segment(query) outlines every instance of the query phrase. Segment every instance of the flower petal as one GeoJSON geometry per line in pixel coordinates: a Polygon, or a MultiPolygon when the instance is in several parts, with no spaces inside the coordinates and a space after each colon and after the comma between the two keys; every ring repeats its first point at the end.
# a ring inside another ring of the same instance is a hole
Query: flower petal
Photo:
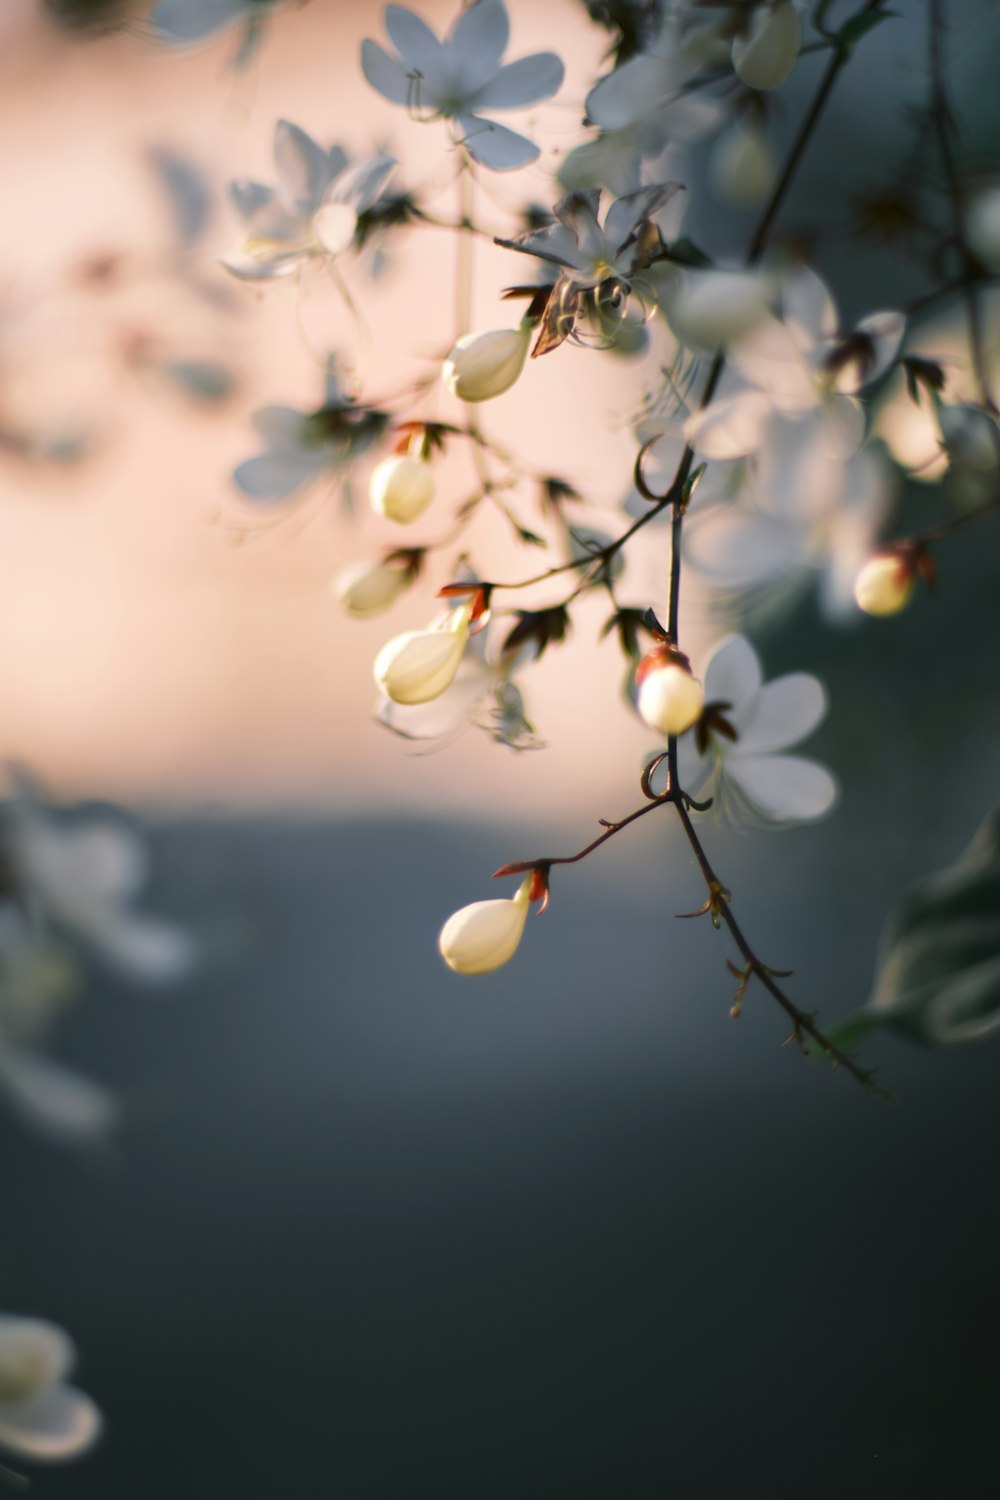
{"type": "Polygon", "coordinates": [[[378,154],[358,164],[341,175],[331,196],[331,201],[335,203],[350,203],[358,215],[366,212],[375,202],[398,163],[396,158],[390,155],[378,154]]]}
{"type": "Polygon", "coordinates": [[[459,65],[461,78],[470,99],[474,91],[482,87],[499,69],[500,61],[509,39],[509,23],[504,0],[479,0],[462,10],[449,33],[448,40],[454,61],[459,65]]]}
{"type": "Polygon", "coordinates": [[[807,561],[809,537],[801,526],[736,506],[724,506],[694,518],[685,531],[684,552],[688,561],[710,581],[735,590],[753,587],[788,575],[807,561]]]}
{"type": "Polygon", "coordinates": [[[685,424],[685,436],[700,456],[712,459],[735,459],[748,456],[759,448],[772,407],[767,397],[758,392],[744,390],[712,401],[708,407],[691,415],[685,424]]]}
{"type": "Polygon", "coordinates": [[[331,255],[340,254],[350,246],[357,228],[358,217],[355,211],[349,204],[342,202],[333,202],[320,209],[313,217],[313,227],[320,244],[331,255]]]}
{"type": "Polygon", "coordinates": [[[283,501],[291,497],[319,474],[321,467],[315,456],[274,451],[257,455],[239,464],[233,472],[233,480],[237,487],[247,498],[257,501],[283,501]]]}
{"type": "Polygon", "coordinates": [[[397,5],[388,5],[385,12],[385,27],[389,37],[410,73],[418,71],[430,85],[441,76],[444,48],[432,28],[416,13],[397,5]]]}
{"type": "Polygon", "coordinates": [[[600,80],[586,97],[585,106],[587,117],[604,131],[617,131],[639,123],[667,97],[674,87],[673,72],[661,58],[639,54],[600,80]]]}
{"type": "Polygon", "coordinates": [[[763,678],[760,663],[754,648],[744,635],[734,635],[723,640],[715,649],[705,669],[704,677],[706,702],[728,702],[736,714],[741,715],[752,708],[761,690],[763,678]]]}
{"type": "Polygon", "coordinates": [[[836,336],[838,325],[838,314],[831,295],[825,284],[815,272],[804,266],[799,268],[784,281],[781,296],[783,319],[801,349],[807,353],[836,336]]]}
{"type": "Polygon", "coordinates": [[[785,324],[770,316],[759,321],[749,335],[729,345],[729,364],[752,385],[771,396],[783,409],[791,411],[806,411],[816,406],[819,399],[813,372],[793,331],[785,324]]]}
{"type": "Polygon", "coordinates": [[[361,66],[365,78],[374,89],[391,102],[406,106],[412,102],[414,82],[408,77],[406,68],[400,60],[390,54],[378,43],[366,38],[361,45],[361,66]]]}
{"type": "Polygon", "coordinates": [[[657,212],[680,190],[680,183],[661,183],[650,185],[616,199],[607,210],[604,225],[604,236],[617,251],[622,248],[636,226],[657,212]]]}
{"type": "Polygon", "coordinates": [[[528,56],[506,65],[474,95],[469,95],[469,102],[477,109],[503,109],[527,106],[554,95],[562,84],[565,72],[562,60],[554,52],[544,52],[528,56]]]}
{"type": "Polygon", "coordinates": [[[825,717],[828,705],[825,689],[817,678],[808,673],[791,673],[776,679],[763,686],[749,715],[741,724],[736,753],[762,753],[783,750],[796,744],[810,734],[825,717]]]}
{"type": "Polygon", "coordinates": [[[540,154],[539,147],[525,137],[507,128],[469,113],[463,113],[457,116],[457,122],[462,132],[464,145],[474,159],[483,165],[497,171],[512,170],[534,161],[540,154]]]}
{"type": "Polygon", "coordinates": [[[149,20],[163,39],[181,45],[202,40],[232,23],[245,14],[244,0],[162,0],[152,8],[149,20]]]}
{"type": "Polygon", "coordinates": [[[38,1392],[65,1379],[76,1359],[73,1342],[62,1328],[42,1319],[2,1313],[0,1317],[0,1404],[28,1400],[38,1392]]]}
{"type": "Polygon", "coordinates": [[[98,1409],[88,1396],[71,1386],[58,1385],[47,1390],[30,1402],[16,1403],[0,1403],[0,1445],[19,1457],[37,1462],[59,1462],[74,1458],[92,1446],[100,1433],[102,1420],[98,1409]]]}
{"type": "Polygon", "coordinates": [[[823,816],[834,804],[838,790],[837,781],[824,766],[805,758],[783,755],[741,755],[733,753],[726,757],[726,773],[758,810],[771,818],[806,821],[823,816]]]}
{"type": "Polygon", "coordinates": [[[299,127],[286,120],[279,120],[275,128],[274,145],[274,157],[278,182],[278,195],[285,206],[296,215],[309,216],[321,203],[330,181],[330,159],[328,153],[299,127]]]}
{"type": "Polygon", "coordinates": [[[117,1123],[120,1109],[112,1094],[101,1086],[39,1055],[19,1049],[5,1048],[0,1053],[0,1084],[12,1104],[34,1128],[58,1143],[84,1145],[106,1139],[117,1123]]]}

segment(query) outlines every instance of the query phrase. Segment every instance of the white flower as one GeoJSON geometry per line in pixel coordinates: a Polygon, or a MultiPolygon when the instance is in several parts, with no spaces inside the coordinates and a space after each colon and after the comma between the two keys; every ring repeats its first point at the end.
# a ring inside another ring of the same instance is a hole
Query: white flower
{"type": "Polygon", "coordinates": [[[451,394],[466,402],[475,402],[491,399],[505,392],[515,383],[524,366],[531,334],[531,324],[525,318],[518,328],[468,334],[459,339],[449,354],[442,369],[442,377],[451,394]]]}
{"type": "Polygon", "coordinates": [[[221,263],[238,278],[250,281],[269,280],[292,273],[313,256],[336,255],[351,245],[360,216],[374,205],[396,165],[395,158],[380,153],[349,169],[346,154],[338,145],[326,151],[298,127],[282,119],[275,126],[274,146],[275,188],[248,179],[229,183],[229,196],[245,228],[245,237],[235,251],[221,257],[221,263]]]}
{"type": "Polygon", "coordinates": [[[811,760],[782,753],[810,734],[826,714],[827,702],[821,682],[809,674],[793,673],[764,684],[757,654],[745,636],[733,636],[719,644],[705,668],[705,707],[695,733],[681,741],[678,748],[678,772],[681,788],[695,797],[713,796],[723,812],[748,808],[764,818],[778,821],[815,819],[828,812],[836,797],[837,783],[826,768],[811,760]]]}
{"type": "Polygon", "coordinates": [[[550,262],[560,267],[576,288],[593,288],[610,279],[617,279],[627,284],[635,269],[640,250],[637,242],[652,218],[681,188],[677,182],[649,186],[609,202],[602,225],[599,218],[601,193],[595,189],[575,191],[564,197],[553,209],[557,222],[536,231],[528,231],[511,240],[497,241],[505,246],[550,262]]]}
{"type": "Polygon", "coordinates": [[[455,972],[469,976],[492,972],[508,962],[517,950],[523,934],[530,905],[533,874],[529,873],[522,882],[514,898],[477,902],[463,908],[451,916],[442,928],[438,942],[439,950],[447,965],[455,972]]]}
{"type": "Polygon", "coordinates": [[[457,607],[444,611],[424,631],[409,631],[393,638],[382,647],[375,659],[373,670],[376,686],[396,703],[406,705],[424,704],[440,696],[453,682],[460,666],[468,639],[473,603],[471,599],[457,607]]]}
{"type": "Polygon", "coordinates": [[[905,607],[913,593],[916,574],[912,559],[897,551],[886,551],[870,558],[856,578],[854,589],[855,600],[862,611],[873,616],[889,616],[899,612],[905,607]]]}
{"type": "Polygon", "coordinates": [[[72,1342],[61,1328],[39,1319],[0,1313],[0,1448],[20,1459],[36,1462],[64,1462],[79,1456],[92,1446],[101,1431],[101,1416],[91,1398],[65,1382],[76,1358],[72,1342]]]}
{"type": "Polygon", "coordinates": [[[801,24],[793,0],[780,0],[777,4],[758,4],[752,12],[747,31],[733,39],[732,48],[733,67],[739,78],[749,87],[759,90],[771,90],[780,86],[789,74],[798,56],[801,45],[801,24]]]}
{"type": "Polygon", "coordinates": [[[693,676],[689,668],[666,648],[655,648],[641,662],[636,673],[638,711],[647,724],[668,736],[682,735],[695,724],[701,714],[704,696],[702,686],[693,676]]]}
{"type": "Polygon", "coordinates": [[[372,39],[362,42],[361,61],[365,78],[385,98],[408,109],[416,117],[454,119],[466,150],[482,165],[500,171],[520,167],[537,158],[540,149],[527,138],[484,117],[481,112],[528,107],[556,93],[565,75],[561,59],[552,52],[534,54],[505,65],[500,62],[509,38],[509,24],[504,0],[478,0],[460,13],[443,42],[419,16],[399,5],[389,5],[385,12],[385,28],[396,52],[390,53],[372,39]]]}
{"type": "Polygon", "coordinates": [[[381,461],[372,472],[369,485],[369,497],[372,509],[377,513],[400,524],[411,524],[423,514],[434,498],[434,479],[430,466],[426,461],[411,454],[396,454],[381,461]]]}
{"type": "Polygon", "coordinates": [[[360,618],[376,615],[387,609],[414,580],[415,570],[413,560],[402,556],[395,559],[391,556],[382,561],[362,561],[347,568],[336,577],[332,586],[335,597],[348,613],[360,618]]]}
{"type": "Polygon", "coordinates": [[[144,847],[137,834],[116,819],[101,815],[56,821],[35,801],[23,798],[11,804],[6,846],[19,891],[30,912],[38,912],[42,921],[74,937],[135,979],[153,982],[173,982],[189,972],[195,960],[195,946],[189,934],[172,923],[134,911],[131,904],[147,880],[148,864],[144,847]]]}

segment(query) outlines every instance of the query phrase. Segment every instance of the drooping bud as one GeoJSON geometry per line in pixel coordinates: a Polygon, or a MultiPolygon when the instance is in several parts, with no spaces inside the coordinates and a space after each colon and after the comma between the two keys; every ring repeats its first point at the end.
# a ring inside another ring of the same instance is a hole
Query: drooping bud
{"type": "Polygon", "coordinates": [[[700,717],[704,703],[703,686],[693,677],[688,659],[669,644],[656,647],[644,657],[636,671],[639,713],[650,726],[669,736],[682,734],[693,726],[700,717]]]}
{"type": "Polygon", "coordinates": [[[792,0],[779,0],[779,4],[760,4],[753,9],[746,33],[733,39],[732,48],[733,67],[741,81],[751,88],[759,90],[771,90],[777,88],[785,81],[798,56],[801,44],[801,22],[792,0]]]}
{"type": "Polygon", "coordinates": [[[712,186],[723,204],[738,210],[752,210],[762,205],[773,187],[776,174],[775,163],[763,133],[756,124],[740,120],[720,136],[712,150],[709,162],[709,175],[712,186]]]}
{"type": "Polygon", "coordinates": [[[524,366],[531,334],[531,323],[525,318],[517,329],[506,329],[466,335],[458,340],[444,363],[442,377],[450,392],[464,402],[479,402],[498,396],[508,390],[516,381],[524,366]]]}
{"type": "Polygon", "coordinates": [[[415,566],[404,560],[397,561],[385,560],[381,561],[362,561],[347,568],[334,579],[331,590],[338,601],[349,614],[362,618],[375,615],[387,609],[415,578],[415,566]]]}
{"type": "Polygon", "coordinates": [[[406,632],[388,641],[376,656],[373,669],[376,684],[392,701],[405,705],[429,702],[444,693],[455,678],[468,640],[473,601],[469,599],[459,607],[442,613],[426,630],[406,632]]]}
{"type": "Polygon", "coordinates": [[[454,972],[469,976],[492,972],[508,962],[517,949],[523,934],[532,897],[532,889],[535,879],[533,873],[527,873],[513,899],[498,899],[474,903],[453,914],[443,926],[438,941],[439,950],[446,963],[454,972]]]}
{"type": "Polygon", "coordinates": [[[369,497],[372,508],[375,512],[401,524],[410,524],[422,515],[434,498],[434,480],[430,465],[418,457],[405,453],[392,456],[381,461],[372,472],[369,485],[369,497]]]}
{"type": "Polygon", "coordinates": [[[872,556],[858,574],[854,588],[855,599],[860,609],[873,616],[889,616],[899,612],[906,606],[913,592],[917,569],[916,557],[912,551],[889,549],[872,556]]]}

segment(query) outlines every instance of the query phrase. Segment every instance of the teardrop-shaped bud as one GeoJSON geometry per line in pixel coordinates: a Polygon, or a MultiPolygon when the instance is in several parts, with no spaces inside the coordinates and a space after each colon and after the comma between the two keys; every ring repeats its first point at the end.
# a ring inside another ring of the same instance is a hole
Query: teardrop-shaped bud
{"type": "Polygon", "coordinates": [[[915,559],[904,552],[893,550],[874,554],[862,568],[857,577],[854,588],[855,599],[860,609],[872,616],[889,616],[899,612],[906,606],[913,592],[916,574],[915,559]]]}
{"type": "Polygon", "coordinates": [[[373,671],[376,684],[392,701],[405,705],[425,703],[437,698],[450,686],[458,671],[468,638],[472,604],[470,600],[457,609],[446,612],[425,630],[407,632],[393,638],[382,647],[375,659],[373,671]]]}
{"type": "Polygon", "coordinates": [[[704,705],[704,691],[701,683],[694,678],[686,659],[669,646],[661,646],[648,653],[637,669],[638,711],[646,723],[668,736],[683,734],[698,721],[704,705]]]}
{"type": "Polygon", "coordinates": [[[434,496],[434,480],[430,465],[421,459],[408,454],[398,454],[382,460],[373,470],[369,485],[369,497],[372,508],[375,512],[401,524],[410,524],[419,518],[430,504],[434,496]]]}
{"type": "Polygon", "coordinates": [[[513,899],[497,899],[474,903],[453,914],[443,926],[438,941],[439,950],[447,965],[457,973],[470,976],[491,972],[508,962],[519,946],[530,907],[533,874],[527,874],[513,899]]]}
{"type": "Polygon", "coordinates": [[[773,90],[784,82],[797,59],[801,45],[801,25],[797,10],[791,0],[780,0],[779,4],[761,4],[754,9],[746,33],[733,39],[732,59],[735,72],[748,87],[759,90],[773,90]]]}
{"type": "Polygon", "coordinates": [[[507,329],[467,335],[459,339],[445,361],[442,374],[445,383],[451,393],[465,402],[477,402],[493,398],[508,390],[515,382],[523,369],[531,334],[531,324],[524,319],[517,329],[507,329]]]}
{"type": "Polygon", "coordinates": [[[331,587],[335,597],[348,613],[361,618],[378,614],[388,608],[413,580],[414,572],[407,564],[373,561],[362,561],[346,569],[336,577],[331,587]]]}

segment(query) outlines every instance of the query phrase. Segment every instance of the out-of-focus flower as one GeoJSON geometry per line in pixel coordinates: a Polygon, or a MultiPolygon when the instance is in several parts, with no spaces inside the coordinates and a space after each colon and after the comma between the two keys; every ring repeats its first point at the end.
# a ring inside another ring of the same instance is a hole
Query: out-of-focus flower
{"type": "Polygon", "coordinates": [[[31,915],[74,938],[134,979],[155,983],[175,981],[187,974],[195,963],[196,949],[191,935],[173,923],[134,911],[132,904],[148,878],[148,863],[144,846],[136,833],[117,819],[97,814],[58,822],[34,799],[22,797],[9,804],[5,846],[18,896],[31,915]]]}
{"type": "Polygon", "coordinates": [[[366,79],[383,97],[406,108],[415,118],[446,118],[455,121],[463,146],[476,161],[496,171],[506,171],[536,160],[540,149],[525,137],[484,117],[482,112],[527,107],[553,95],[563,82],[564,66],[555,52],[537,53],[504,65],[500,62],[509,38],[509,24],[504,0],[477,0],[461,12],[443,41],[416,13],[395,4],[385,10],[385,27],[396,53],[390,53],[370,38],[362,43],[361,62],[366,79]]]}
{"type": "Polygon", "coordinates": [[[639,664],[635,675],[638,711],[647,724],[668,736],[682,735],[695,724],[701,714],[704,697],[702,685],[693,675],[686,659],[669,646],[658,646],[648,653],[639,664]]]}
{"type": "Polygon", "coordinates": [[[762,206],[773,186],[776,174],[776,166],[765,136],[758,125],[745,119],[739,119],[722,133],[713,146],[709,161],[709,179],[716,194],[725,205],[738,210],[751,210],[762,206]]]}
{"type": "Polygon", "coordinates": [[[862,611],[873,616],[889,616],[899,612],[908,604],[913,592],[917,571],[913,556],[897,549],[888,549],[871,557],[858,574],[854,587],[855,600],[862,611]]]}
{"type": "Polygon", "coordinates": [[[332,587],[335,596],[347,612],[357,617],[375,616],[387,609],[414,580],[419,570],[419,552],[391,553],[381,561],[362,561],[351,566],[337,575],[332,587]]]}
{"type": "Polygon", "coordinates": [[[389,421],[388,414],[355,401],[344,393],[332,367],[327,374],[325,398],[322,407],[310,412],[283,406],[268,406],[253,413],[252,424],[265,445],[263,451],[238,465],[233,474],[234,483],[244,496],[254,501],[275,502],[294,498],[322,475],[337,476],[348,469],[353,461],[383,436],[389,421]]]}
{"type": "Polygon", "coordinates": [[[150,13],[150,19],[157,37],[169,44],[181,47],[196,44],[230,28],[241,28],[242,35],[235,62],[237,68],[246,66],[255,54],[263,28],[269,16],[286,5],[288,0],[158,0],[150,13]]]}
{"type": "Polygon", "coordinates": [[[477,902],[463,908],[451,916],[443,926],[438,941],[439,950],[445,962],[454,972],[468,976],[492,972],[507,963],[514,956],[523,935],[530,906],[534,877],[530,872],[524,878],[514,898],[477,902]]]}
{"type": "Polygon", "coordinates": [[[531,335],[531,323],[525,318],[517,329],[507,329],[468,334],[459,339],[447,357],[442,372],[442,377],[451,394],[466,402],[477,402],[493,398],[509,390],[523,370],[531,335]]]}
{"type": "Polygon", "coordinates": [[[774,291],[773,278],[759,271],[729,271],[668,266],[658,277],[657,286],[659,300],[671,329],[686,347],[702,350],[714,350],[746,337],[767,314],[774,291]]]}
{"type": "Polygon", "coordinates": [[[728,638],[717,646],[705,669],[705,705],[693,735],[686,736],[678,745],[678,775],[682,789],[693,796],[713,796],[720,811],[738,814],[747,810],[774,821],[806,821],[820,817],[831,809],[837,793],[837,784],[827,768],[809,759],[783,753],[810,734],[826,715],[827,701],[821,682],[807,673],[792,673],[764,684],[759,658],[748,640],[740,635],[728,638]]]}
{"type": "Polygon", "coordinates": [[[240,279],[250,281],[271,280],[292,273],[313,257],[339,254],[353,242],[360,216],[372,210],[396,164],[395,158],[379,153],[349,168],[346,153],[338,146],[325,150],[297,125],[281,119],[275,127],[274,148],[276,183],[274,188],[246,178],[229,183],[229,196],[246,232],[238,248],[220,258],[223,266],[240,279]]]}
{"type": "Polygon", "coordinates": [[[470,598],[459,605],[444,611],[424,630],[406,632],[393,638],[383,646],[375,658],[373,673],[376,684],[383,693],[397,704],[412,705],[427,703],[443,694],[452,684],[460,666],[469,636],[474,600],[470,598]]]}
{"type": "Polygon", "coordinates": [[[40,1319],[0,1313],[0,1448],[20,1460],[44,1463],[65,1462],[81,1456],[94,1444],[101,1430],[102,1418],[93,1400],[65,1381],[75,1361],[75,1348],[62,1328],[40,1319]]]}
{"type": "Polygon", "coordinates": [[[1000,185],[994,185],[974,195],[967,207],[965,229],[969,247],[986,268],[994,273],[1000,271],[1000,185]]]}
{"type": "Polygon", "coordinates": [[[644,50],[598,81],[584,102],[587,120],[599,127],[600,135],[571,151],[560,169],[560,181],[568,188],[601,184],[617,194],[629,194],[640,188],[643,161],[662,155],[668,142],[696,140],[718,125],[723,110],[718,100],[685,91],[689,80],[717,60],[718,32],[716,23],[688,25],[688,19],[672,7],[664,11],[659,33],[644,50]]]}
{"type": "Polygon", "coordinates": [[[793,0],[768,1],[753,8],[744,31],[734,37],[732,45],[732,63],[737,76],[749,87],[759,90],[774,90],[784,82],[797,59],[801,46],[801,23],[793,0]]]}
{"type": "Polygon", "coordinates": [[[433,499],[435,490],[433,474],[428,461],[409,453],[392,455],[381,461],[372,472],[369,485],[369,497],[372,509],[377,513],[400,524],[410,524],[423,515],[433,499]]]}

